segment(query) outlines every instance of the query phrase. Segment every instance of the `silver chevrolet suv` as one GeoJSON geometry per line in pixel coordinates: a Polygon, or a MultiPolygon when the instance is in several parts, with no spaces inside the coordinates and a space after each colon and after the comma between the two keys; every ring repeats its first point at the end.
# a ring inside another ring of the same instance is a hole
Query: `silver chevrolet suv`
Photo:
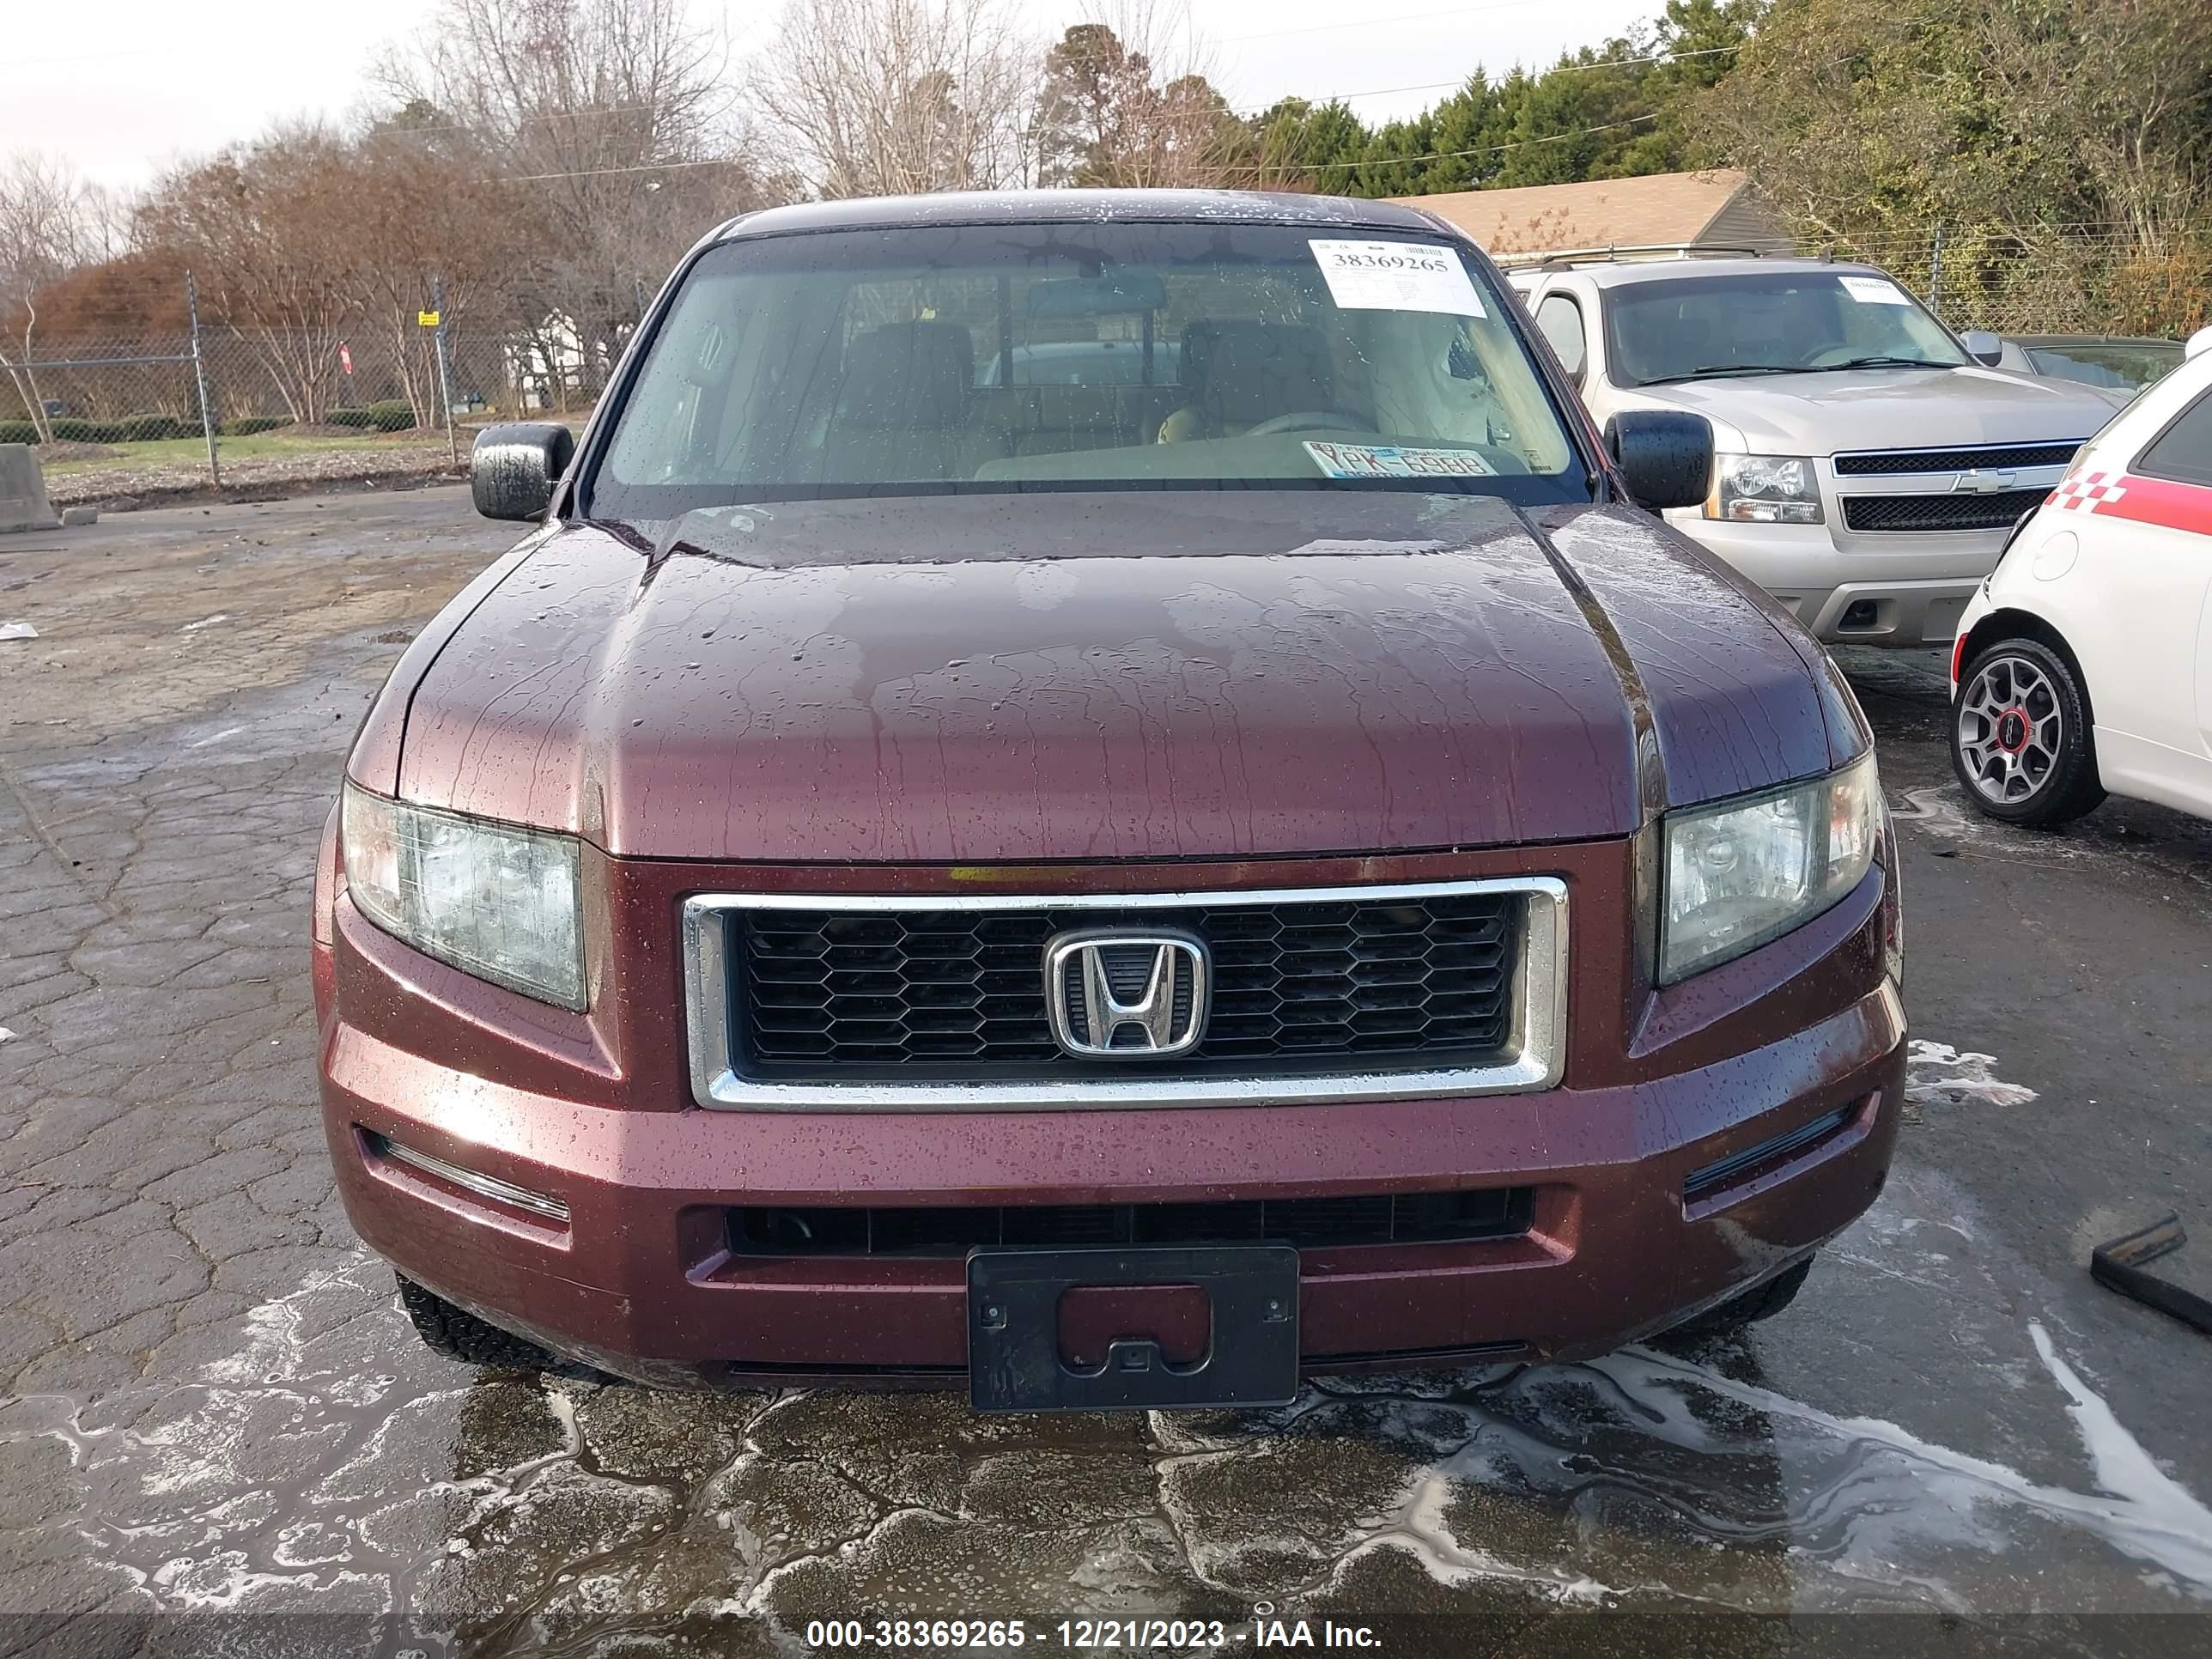
{"type": "Polygon", "coordinates": [[[1954,336],[1895,280],[1873,267],[1802,258],[1695,257],[1686,249],[1552,255],[1508,275],[1601,424],[1625,409],[1692,410],[1711,421],[1717,453],[1707,501],[1663,516],[1785,604],[1824,641],[1909,646],[1950,642],[1966,599],[1995,564],[2011,526],[2056,485],[2078,447],[2104,424],[2124,398],[2069,382],[2001,373],[1985,365],[2002,348],[1996,336],[1954,336]]]}

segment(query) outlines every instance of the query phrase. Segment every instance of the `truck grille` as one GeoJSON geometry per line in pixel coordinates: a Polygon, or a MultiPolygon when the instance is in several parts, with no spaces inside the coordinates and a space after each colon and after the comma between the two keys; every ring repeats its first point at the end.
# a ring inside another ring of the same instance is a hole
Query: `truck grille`
{"type": "Polygon", "coordinates": [[[1842,453],[1832,457],[1833,471],[1838,477],[1883,476],[1960,471],[2063,466],[2070,463],[2084,440],[2037,444],[1842,453]]]}
{"type": "Polygon", "coordinates": [[[2042,502],[2051,492],[2045,488],[1974,494],[1967,493],[1844,496],[1842,501],[1844,525],[1853,532],[1893,532],[1961,531],[2008,528],[2021,514],[2042,502]]]}
{"type": "Polygon", "coordinates": [[[1174,1245],[1267,1241],[1310,1247],[1464,1242],[1521,1236],[1532,1224],[1534,1189],[1516,1188],[1470,1191],[1141,1205],[897,1207],[744,1207],[728,1212],[728,1247],[735,1255],[889,1255],[957,1256],[974,1248],[1015,1247],[1042,1249],[1125,1245],[1174,1245]]]}
{"type": "Polygon", "coordinates": [[[1513,991],[1525,897],[1520,894],[1466,891],[1417,897],[1139,909],[736,910],[728,915],[732,1067],[743,1078],[847,1081],[894,1077],[904,1082],[1131,1076],[1131,1061],[1078,1060],[1063,1053],[1048,1029],[1042,962],[1047,942],[1060,931],[1115,925],[1188,929],[1206,942],[1212,957],[1212,1011],[1201,1042],[1191,1054],[1162,1064],[1180,1075],[1294,1075],[1356,1067],[1468,1066],[1495,1060],[1513,1036],[1513,991]]]}

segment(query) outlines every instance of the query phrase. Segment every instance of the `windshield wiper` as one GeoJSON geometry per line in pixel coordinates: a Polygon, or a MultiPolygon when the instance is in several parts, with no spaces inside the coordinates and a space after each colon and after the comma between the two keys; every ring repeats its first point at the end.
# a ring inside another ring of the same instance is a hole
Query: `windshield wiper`
{"type": "Polygon", "coordinates": [[[1838,363],[1819,365],[1817,372],[1877,368],[1948,368],[1964,366],[1932,360],[1890,355],[1871,355],[1850,359],[1838,363]]]}
{"type": "Polygon", "coordinates": [[[1642,383],[1647,385],[1669,383],[1726,376],[1747,374],[1789,374],[1804,372],[1804,366],[1756,363],[1702,366],[1685,374],[1660,377],[1642,383]]]}

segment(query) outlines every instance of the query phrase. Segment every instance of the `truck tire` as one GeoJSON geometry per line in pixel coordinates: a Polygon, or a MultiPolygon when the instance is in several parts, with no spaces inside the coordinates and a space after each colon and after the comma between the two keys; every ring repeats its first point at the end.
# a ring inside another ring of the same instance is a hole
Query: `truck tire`
{"type": "Polygon", "coordinates": [[[471,1365],[513,1370],[538,1370],[552,1363],[550,1356],[533,1343],[492,1326],[403,1276],[396,1275],[401,1304],[421,1340],[435,1353],[471,1365]]]}
{"type": "Polygon", "coordinates": [[[1705,1337],[1731,1333],[1781,1313],[1794,1302],[1809,1275],[1815,1258],[1810,1256],[1729,1301],[1708,1310],[1667,1333],[1671,1337],[1705,1337]]]}

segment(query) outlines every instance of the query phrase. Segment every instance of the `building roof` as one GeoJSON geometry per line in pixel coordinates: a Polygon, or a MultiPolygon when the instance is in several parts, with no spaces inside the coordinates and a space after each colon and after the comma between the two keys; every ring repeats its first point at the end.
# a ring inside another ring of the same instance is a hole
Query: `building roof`
{"type": "Polygon", "coordinates": [[[1746,225],[1760,234],[1755,240],[1786,248],[1778,229],[1747,197],[1748,179],[1737,169],[1715,169],[1537,186],[1477,191],[1391,198],[1436,214],[1464,231],[1493,255],[1611,246],[1628,247],[1695,243],[1705,236],[1732,206],[1753,210],[1732,216],[1734,234],[1741,240],[1746,225]]]}

